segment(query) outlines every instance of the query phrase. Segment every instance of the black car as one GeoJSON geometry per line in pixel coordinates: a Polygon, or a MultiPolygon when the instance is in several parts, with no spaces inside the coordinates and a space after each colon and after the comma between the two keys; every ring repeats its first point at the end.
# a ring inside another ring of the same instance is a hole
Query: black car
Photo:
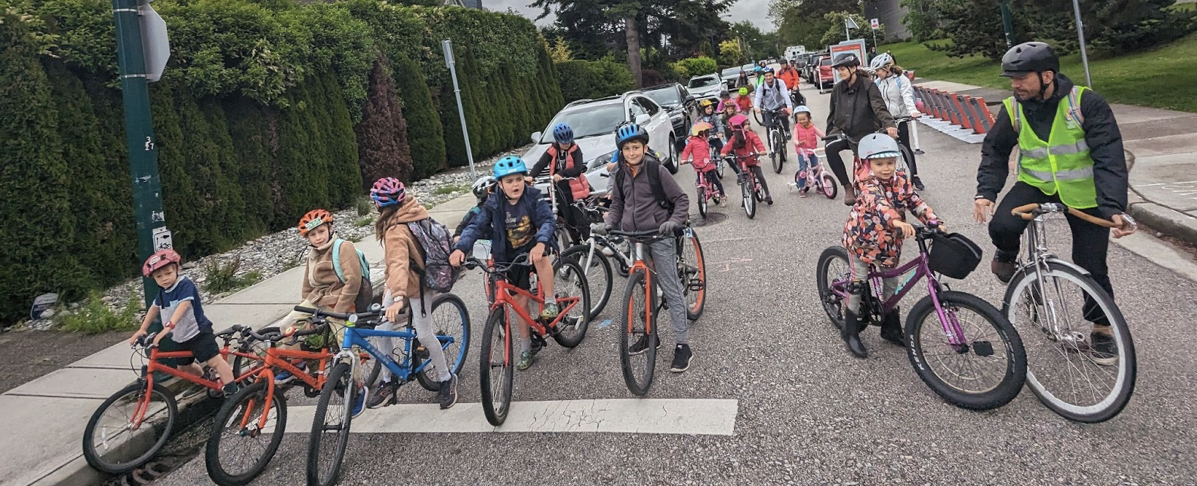
{"type": "Polygon", "coordinates": [[[639,91],[667,110],[675,133],[681,135],[676,142],[679,151],[685,146],[686,136],[693,120],[697,117],[697,99],[691,95],[685,87],[678,83],[670,83],[662,85],[644,88],[639,91]]]}

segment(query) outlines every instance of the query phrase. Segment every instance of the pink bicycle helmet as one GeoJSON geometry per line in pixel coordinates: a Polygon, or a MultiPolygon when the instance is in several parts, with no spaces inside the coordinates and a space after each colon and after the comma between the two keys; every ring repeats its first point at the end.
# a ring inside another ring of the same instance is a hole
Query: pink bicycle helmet
{"type": "Polygon", "coordinates": [[[371,197],[378,208],[381,208],[396,205],[402,205],[406,197],[405,187],[402,182],[395,178],[391,177],[382,178],[375,182],[371,190],[371,197]]]}
{"type": "Polygon", "coordinates": [[[172,249],[166,249],[153,253],[144,263],[142,269],[143,276],[148,278],[157,270],[167,266],[167,265],[180,263],[181,259],[180,255],[172,249]]]}

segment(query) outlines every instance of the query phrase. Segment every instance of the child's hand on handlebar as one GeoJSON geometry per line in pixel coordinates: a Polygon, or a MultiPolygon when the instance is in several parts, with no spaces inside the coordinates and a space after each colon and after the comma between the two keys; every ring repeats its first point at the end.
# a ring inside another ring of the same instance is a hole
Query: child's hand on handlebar
{"type": "Polygon", "coordinates": [[[397,298],[399,299],[394,299],[394,303],[386,309],[385,314],[386,319],[391,322],[395,322],[395,321],[399,314],[402,310],[404,306],[404,298],[397,298]]]}
{"type": "Polygon", "coordinates": [[[147,335],[147,331],[138,329],[129,340],[130,345],[134,345],[137,343],[138,339],[142,337],[147,335]]]}
{"type": "Polygon", "coordinates": [[[460,267],[465,259],[465,255],[464,252],[458,249],[453,251],[448,259],[452,267],[460,267]]]}
{"type": "Polygon", "coordinates": [[[529,255],[530,261],[534,264],[539,263],[544,257],[545,245],[544,243],[538,243],[530,250],[529,255]]]}
{"type": "Polygon", "coordinates": [[[891,224],[893,228],[901,231],[903,237],[910,237],[914,235],[915,231],[912,225],[908,223],[900,221],[895,219],[891,224]]]}

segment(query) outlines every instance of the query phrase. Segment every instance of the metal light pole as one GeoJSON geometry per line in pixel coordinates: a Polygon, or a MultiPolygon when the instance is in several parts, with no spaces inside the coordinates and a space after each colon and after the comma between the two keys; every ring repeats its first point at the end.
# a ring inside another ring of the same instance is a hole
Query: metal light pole
{"type": "Polygon", "coordinates": [[[1073,0],[1076,26],[1078,34],[1083,62],[1086,78],[1087,86],[1092,88],[1093,84],[1091,79],[1088,59],[1080,8],[1078,0],[1073,0]]]}
{"type": "Polygon", "coordinates": [[[1001,12],[1006,42],[1008,49],[1014,45],[1014,37],[1012,19],[1012,14],[1009,5],[1009,1],[1006,0],[1001,3],[1001,12]]]}
{"type": "Polygon", "coordinates": [[[463,133],[470,170],[471,180],[477,180],[472,152],[460,90],[455,70],[455,61],[451,41],[452,40],[446,39],[442,41],[446,65],[451,74],[453,84],[463,133]]]}
{"type": "MultiPolygon", "coordinates": [[[[138,253],[142,262],[161,246],[170,248],[170,236],[166,229],[162,205],[157,152],[155,148],[149,98],[145,51],[141,20],[141,11],[138,0],[112,0],[116,27],[119,71],[122,93],[127,147],[132,175],[134,206],[138,239],[138,253]],[[155,236],[159,241],[155,245],[155,236]]],[[[153,279],[143,278],[144,298],[148,309],[158,287],[153,279]]]]}

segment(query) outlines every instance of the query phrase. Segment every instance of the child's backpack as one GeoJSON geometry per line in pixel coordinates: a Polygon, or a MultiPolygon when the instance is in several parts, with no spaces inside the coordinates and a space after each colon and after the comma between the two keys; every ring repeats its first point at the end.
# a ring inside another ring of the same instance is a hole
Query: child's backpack
{"type": "MultiPolygon", "coordinates": [[[[369,309],[373,299],[373,289],[370,279],[370,275],[369,264],[363,252],[355,247],[359,260],[362,278],[362,283],[354,300],[355,312],[364,312],[369,309]]],[[[335,272],[342,283],[346,282],[346,278],[343,271],[340,260],[340,249],[345,240],[338,238],[334,243],[332,253],[332,259],[335,272]]]]}
{"type": "Polygon", "coordinates": [[[461,270],[449,265],[449,256],[452,252],[452,238],[451,233],[446,226],[430,218],[417,221],[408,222],[407,225],[415,240],[422,250],[424,261],[424,268],[423,272],[413,261],[411,268],[422,278],[421,294],[424,286],[438,292],[449,292],[460,275],[461,270]]]}

